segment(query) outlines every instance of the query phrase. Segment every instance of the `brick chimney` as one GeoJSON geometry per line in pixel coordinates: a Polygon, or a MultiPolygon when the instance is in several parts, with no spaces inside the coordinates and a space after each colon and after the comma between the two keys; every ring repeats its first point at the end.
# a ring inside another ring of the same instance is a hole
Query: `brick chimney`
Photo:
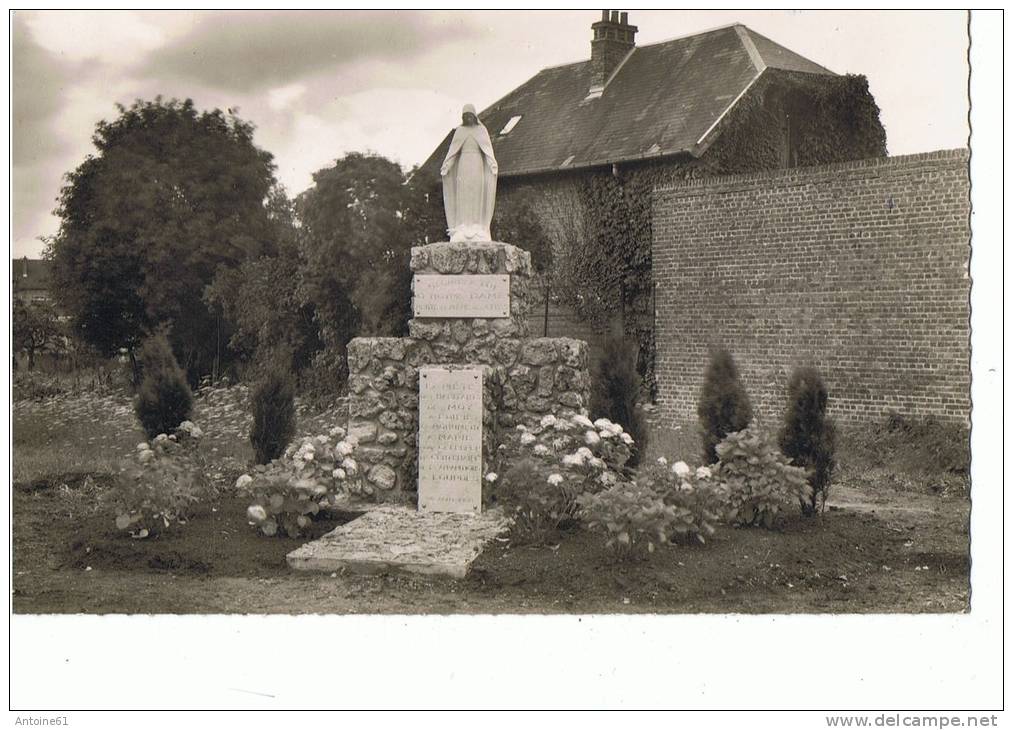
{"type": "Polygon", "coordinates": [[[638,29],[628,23],[628,12],[602,10],[601,20],[592,24],[593,38],[591,42],[591,81],[589,96],[599,97],[612,74],[635,45],[634,37],[638,29]]]}

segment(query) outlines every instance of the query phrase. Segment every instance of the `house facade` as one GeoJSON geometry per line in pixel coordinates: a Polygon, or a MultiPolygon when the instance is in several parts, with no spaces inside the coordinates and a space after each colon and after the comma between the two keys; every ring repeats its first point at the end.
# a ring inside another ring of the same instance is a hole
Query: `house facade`
{"type": "MultiPolygon", "coordinates": [[[[652,201],[654,188],[696,178],[886,156],[886,141],[878,110],[864,76],[840,75],[739,24],[645,46],[636,46],[637,29],[625,12],[605,11],[592,25],[590,58],[545,69],[478,115],[491,134],[499,165],[498,219],[519,206],[536,218],[551,242],[554,262],[542,288],[549,300],[534,307],[535,317],[546,317],[548,335],[568,334],[596,341],[605,329],[620,327],[640,340],[640,371],[653,383],[654,295],[651,273],[652,201]]],[[[420,169],[438,193],[439,168],[449,144],[449,134],[420,169]]],[[[533,323],[535,332],[544,329],[541,321],[533,323]]]]}
{"type": "Polygon", "coordinates": [[[12,260],[12,294],[26,304],[40,304],[52,302],[50,275],[51,271],[51,264],[48,260],[23,258],[12,260]]]}

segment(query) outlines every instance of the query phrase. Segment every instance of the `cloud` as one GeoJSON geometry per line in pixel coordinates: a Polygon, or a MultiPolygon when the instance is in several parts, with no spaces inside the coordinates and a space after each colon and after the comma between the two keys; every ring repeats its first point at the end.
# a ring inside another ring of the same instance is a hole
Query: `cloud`
{"type": "Polygon", "coordinates": [[[422,55],[428,50],[478,33],[471,25],[456,23],[451,31],[431,15],[408,11],[350,11],[250,12],[232,11],[194,15],[194,29],[152,53],[145,66],[144,72],[152,76],[192,80],[207,86],[245,92],[281,87],[353,62],[371,59],[398,59],[407,62],[422,55]]]}
{"type": "Polygon", "coordinates": [[[37,164],[59,153],[63,146],[59,138],[52,129],[52,124],[61,111],[66,88],[71,80],[72,67],[49,53],[34,41],[21,14],[15,12],[12,24],[12,69],[13,165],[20,166],[37,164]]]}
{"type": "Polygon", "coordinates": [[[156,25],[146,22],[134,13],[123,11],[107,11],[99,13],[83,11],[38,11],[25,14],[25,21],[31,29],[34,38],[41,47],[71,62],[94,60],[118,66],[132,64],[137,57],[163,44],[166,40],[166,33],[156,25]]]}
{"type": "Polygon", "coordinates": [[[440,92],[422,90],[410,91],[388,88],[371,90],[346,96],[318,106],[312,110],[293,111],[284,125],[261,126],[256,133],[257,143],[276,154],[278,178],[293,195],[312,185],[312,172],[331,166],[335,160],[352,151],[376,152],[396,161],[407,169],[415,163],[425,159],[453,123],[460,106],[457,100],[440,92]],[[404,114],[404,109],[412,109],[412,114],[404,114]]]}
{"type": "Polygon", "coordinates": [[[299,83],[295,83],[273,89],[268,92],[268,101],[270,108],[276,111],[281,111],[289,107],[305,94],[307,88],[305,84],[299,83]]]}

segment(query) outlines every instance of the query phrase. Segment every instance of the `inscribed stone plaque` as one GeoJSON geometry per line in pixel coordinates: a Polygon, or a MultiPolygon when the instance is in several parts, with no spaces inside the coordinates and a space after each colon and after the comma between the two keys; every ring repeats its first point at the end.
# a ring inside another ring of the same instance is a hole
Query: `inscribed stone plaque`
{"type": "Polygon", "coordinates": [[[482,375],[479,369],[451,369],[428,367],[420,370],[419,385],[419,511],[450,512],[480,512],[482,484],[482,375]]]}
{"type": "Polygon", "coordinates": [[[417,317],[463,317],[504,318],[510,316],[510,275],[494,275],[468,274],[464,275],[414,275],[413,314],[417,317]]]}

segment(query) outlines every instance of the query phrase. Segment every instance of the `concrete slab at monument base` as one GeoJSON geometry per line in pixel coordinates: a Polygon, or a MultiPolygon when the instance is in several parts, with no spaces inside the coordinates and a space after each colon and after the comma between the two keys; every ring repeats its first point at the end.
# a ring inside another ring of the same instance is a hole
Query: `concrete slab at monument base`
{"type": "Polygon", "coordinates": [[[507,531],[510,522],[498,508],[478,514],[420,513],[412,506],[387,504],[374,507],[364,515],[289,553],[287,559],[289,566],[297,570],[332,572],[342,568],[360,572],[379,572],[396,571],[463,578],[488,542],[507,531]]]}

